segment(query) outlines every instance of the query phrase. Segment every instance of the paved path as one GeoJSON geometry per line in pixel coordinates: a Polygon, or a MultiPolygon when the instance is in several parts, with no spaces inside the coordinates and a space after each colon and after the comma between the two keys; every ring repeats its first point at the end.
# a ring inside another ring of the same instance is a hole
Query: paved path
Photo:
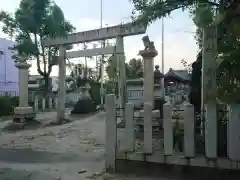
{"type": "MultiPolygon", "coordinates": [[[[122,175],[111,175],[104,173],[104,143],[105,131],[104,122],[105,116],[103,112],[101,112],[90,117],[77,120],[71,123],[60,126],[50,127],[34,130],[29,130],[13,133],[2,132],[0,138],[0,180],[44,180],[42,179],[50,180],[80,180],[89,179],[106,180],[111,179],[122,180],[141,179],[134,177],[125,177],[122,175]]],[[[45,116],[49,118],[55,116],[55,113],[46,113],[45,116]]],[[[149,180],[151,178],[145,178],[149,180]]]]}

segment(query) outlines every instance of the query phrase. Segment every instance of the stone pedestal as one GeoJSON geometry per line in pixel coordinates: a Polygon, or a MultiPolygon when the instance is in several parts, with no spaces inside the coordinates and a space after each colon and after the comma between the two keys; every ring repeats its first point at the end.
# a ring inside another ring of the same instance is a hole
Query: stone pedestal
{"type": "Polygon", "coordinates": [[[28,69],[32,66],[24,62],[19,62],[15,65],[18,69],[19,67],[19,107],[16,107],[14,110],[14,121],[18,121],[22,122],[29,119],[33,119],[35,117],[35,113],[33,112],[33,108],[28,106],[28,69]]]}

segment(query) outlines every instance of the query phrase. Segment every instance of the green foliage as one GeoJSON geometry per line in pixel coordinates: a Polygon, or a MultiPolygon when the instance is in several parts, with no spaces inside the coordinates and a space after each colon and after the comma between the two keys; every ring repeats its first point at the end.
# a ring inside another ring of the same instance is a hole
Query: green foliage
{"type": "Polygon", "coordinates": [[[219,2],[220,0],[216,3],[212,1],[208,0],[167,0],[163,1],[155,0],[131,0],[134,6],[133,16],[134,20],[138,21],[140,23],[146,24],[150,24],[156,20],[171,14],[171,12],[177,9],[180,9],[184,10],[188,8],[197,7],[195,6],[201,3],[202,4],[209,4],[215,6],[219,6],[219,2]]]}
{"type": "Polygon", "coordinates": [[[140,78],[143,77],[143,61],[141,59],[137,59],[133,58],[133,60],[132,58],[126,66],[126,75],[128,79],[140,78]]]}
{"type": "Polygon", "coordinates": [[[12,115],[12,114],[14,111],[14,107],[18,106],[18,97],[1,96],[0,96],[0,117],[3,116],[7,116],[12,115]]]}
{"type": "Polygon", "coordinates": [[[3,11],[0,12],[0,20],[3,24],[2,30],[6,34],[14,38],[16,42],[16,45],[13,49],[17,51],[18,55],[26,54],[30,59],[37,59],[37,70],[40,75],[44,77],[46,87],[46,91],[48,91],[48,78],[52,70],[53,63],[52,62],[52,58],[58,54],[58,47],[44,47],[41,41],[45,38],[63,37],[74,30],[74,27],[66,20],[62,11],[55,3],[50,0],[21,0],[20,4],[14,14],[3,11]],[[43,64],[43,68],[41,68],[40,64],[43,64]]]}
{"type": "Polygon", "coordinates": [[[117,79],[116,80],[117,76],[117,64],[116,57],[114,56],[110,57],[108,60],[108,64],[106,68],[106,70],[108,77],[111,81],[116,81],[117,79]]]}
{"type": "Polygon", "coordinates": [[[19,97],[15,96],[16,97],[10,97],[10,99],[12,106],[17,107],[19,104],[19,97]]]}
{"type": "MultiPolygon", "coordinates": [[[[126,78],[131,79],[143,77],[143,63],[141,59],[137,59],[133,58],[127,63],[125,63],[126,78]]],[[[110,80],[115,81],[117,81],[117,64],[115,59],[111,58],[110,60],[109,58],[107,69],[106,67],[106,71],[110,80]]]]}
{"type": "MultiPolygon", "coordinates": [[[[240,101],[238,94],[239,94],[240,90],[239,86],[240,78],[239,67],[240,69],[240,45],[239,47],[240,41],[239,39],[240,35],[240,22],[239,24],[240,17],[233,19],[229,22],[223,21],[223,23],[219,25],[218,29],[220,34],[218,38],[218,55],[217,62],[218,60],[217,79],[217,95],[221,101],[228,103],[231,102],[235,102],[239,103],[240,101]]],[[[200,49],[202,45],[202,41],[201,39],[202,35],[202,31],[199,27],[196,36],[196,39],[200,49]]],[[[209,24],[209,21],[203,18],[197,25],[200,27],[209,24]]],[[[209,18],[207,19],[212,19],[214,22],[214,14],[208,13],[209,18]]],[[[202,17],[206,17],[207,12],[206,14],[202,17]]]]}

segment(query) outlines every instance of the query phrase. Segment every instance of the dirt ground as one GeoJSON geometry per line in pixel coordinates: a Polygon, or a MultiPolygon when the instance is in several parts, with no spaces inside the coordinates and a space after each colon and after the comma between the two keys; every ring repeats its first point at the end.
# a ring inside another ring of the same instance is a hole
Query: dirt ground
{"type": "MultiPolygon", "coordinates": [[[[113,179],[120,180],[129,180],[134,179],[138,180],[151,179],[146,177],[137,177],[134,175],[121,175],[104,173],[104,159],[105,119],[104,111],[89,117],[74,118],[77,119],[71,123],[59,126],[55,126],[15,132],[1,132],[0,141],[0,180],[41,180],[45,179],[50,180],[82,180],[86,179],[105,180],[113,179]]],[[[36,116],[42,121],[56,117],[56,113],[52,112],[47,112],[36,116]]],[[[0,123],[0,128],[3,128],[9,122],[5,121],[0,123]]]]}

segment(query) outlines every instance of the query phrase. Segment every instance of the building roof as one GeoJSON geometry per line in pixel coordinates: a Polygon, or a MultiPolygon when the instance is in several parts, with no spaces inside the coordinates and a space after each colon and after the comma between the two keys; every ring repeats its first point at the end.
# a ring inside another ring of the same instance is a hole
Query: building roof
{"type": "Polygon", "coordinates": [[[187,70],[173,70],[171,67],[168,72],[164,75],[164,78],[171,77],[175,78],[181,81],[190,81],[190,75],[187,70]]]}

